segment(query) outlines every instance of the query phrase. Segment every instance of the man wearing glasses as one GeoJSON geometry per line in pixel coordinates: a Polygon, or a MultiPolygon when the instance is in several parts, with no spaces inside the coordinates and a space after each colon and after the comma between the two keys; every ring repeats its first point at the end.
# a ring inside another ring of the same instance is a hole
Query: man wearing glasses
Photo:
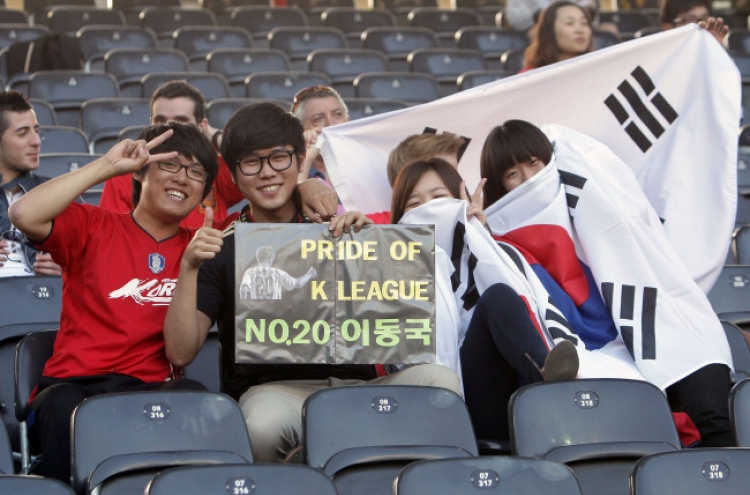
{"type": "MultiPolygon", "coordinates": [[[[379,376],[375,365],[349,365],[285,364],[279,365],[235,364],[235,246],[234,225],[224,232],[208,228],[201,229],[184,255],[176,290],[164,324],[164,335],[167,356],[172,363],[183,366],[191,362],[199,351],[213,322],[217,321],[222,352],[222,380],[224,391],[238,401],[246,421],[255,459],[259,462],[280,462],[301,443],[301,406],[307,395],[322,387],[340,384],[364,383],[430,385],[448,388],[460,393],[458,378],[449,368],[438,365],[419,365],[385,376],[379,376]]],[[[239,222],[299,223],[307,221],[295,203],[296,179],[306,154],[302,125],[294,116],[269,102],[244,107],[236,112],[226,124],[222,153],[238,186],[251,205],[242,211],[239,222]]],[[[372,222],[357,211],[333,218],[328,228],[334,237],[372,222]]]]}
{"type": "MultiPolygon", "coordinates": [[[[222,138],[222,131],[211,126],[205,115],[205,99],[199,90],[184,80],[169,81],[158,88],[151,97],[151,124],[162,124],[173,121],[194,125],[210,140],[213,147],[218,151],[222,138]]],[[[194,228],[203,226],[206,207],[211,207],[215,226],[222,229],[238,216],[230,216],[227,211],[233,206],[241,202],[244,198],[232,181],[229,171],[220,155],[219,160],[219,172],[214,185],[206,198],[183,221],[182,225],[194,228]]],[[[316,221],[320,218],[327,219],[330,214],[336,214],[336,197],[333,191],[314,181],[309,181],[299,187],[303,205],[303,211],[316,221]]],[[[121,213],[129,212],[134,206],[131,199],[132,187],[127,177],[116,177],[106,182],[99,204],[102,208],[121,213]]]]}
{"type": "Polygon", "coordinates": [[[125,140],[86,166],[40,185],[15,202],[9,210],[11,221],[40,248],[50,252],[63,268],[64,276],[61,321],[52,357],[47,362],[32,405],[34,419],[29,431],[33,447],[41,451],[43,459],[36,473],[69,482],[70,474],[70,417],[76,405],[89,396],[122,391],[173,388],[204,388],[199,383],[179,378],[182,372],[168,361],[164,350],[163,323],[177,280],[182,255],[196,232],[179,224],[209,193],[218,170],[216,153],[196,126],[172,123],[146,128],[139,141],[125,140]],[[127,213],[115,213],[94,206],[75,203],[76,198],[91,187],[120,174],[133,181],[135,209],[127,213]]]}
{"type": "Polygon", "coordinates": [[[10,221],[8,215],[9,206],[30,190],[49,179],[33,173],[38,168],[41,143],[37,119],[31,105],[24,95],[15,91],[0,92],[0,188],[2,192],[0,196],[0,277],[39,275],[61,275],[60,267],[52,259],[48,253],[40,253],[28,243],[22,233],[17,230],[10,221]]]}
{"type": "Polygon", "coordinates": [[[713,18],[712,12],[711,0],[666,0],[662,6],[660,13],[660,21],[664,30],[671,29],[693,23],[698,23],[699,26],[707,30],[721,43],[728,33],[729,29],[724,23],[722,18],[713,18]]]}

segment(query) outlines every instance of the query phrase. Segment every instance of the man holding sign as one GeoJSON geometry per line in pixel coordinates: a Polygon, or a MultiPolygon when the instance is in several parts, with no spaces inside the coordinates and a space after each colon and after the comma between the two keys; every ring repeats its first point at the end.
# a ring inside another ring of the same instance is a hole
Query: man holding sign
{"type": "MultiPolygon", "coordinates": [[[[296,200],[296,186],[299,171],[305,157],[304,129],[298,119],[273,104],[261,103],[242,108],[231,117],[225,128],[221,151],[237,185],[250,204],[241,214],[239,220],[223,232],[211,228],[210,214],[183,256],[177,289],[167,315],[164,332],[167,355],[172,363],[184,365],[190,363],[199,351],[213,322],[217,320],[222,348],[222,367],[224,390],[238,401],[245,417],[253,448],[254,459],[260,462],[281,461],[299,444],[301,437],[301,408],[306,397],[319,388],[338,385],[368,383],[426,385],[443,387],[460,392],[459,382],[455,373],[446,367],[431,364],[415,366],[386,376],[382,366],[363,364],[238,364],[236,358],[236,322],[241,308],[236,308],[242,275],[236,276],[237,261],[255,257],[255,252],[247,253],[235,249],[238,238],[248,224],[308,223],[301,213],[296,200]]],[[[333,218],[328,228],[333,238],[358,229],[371,221],[353,210],[346,215],[333,218]]]]}

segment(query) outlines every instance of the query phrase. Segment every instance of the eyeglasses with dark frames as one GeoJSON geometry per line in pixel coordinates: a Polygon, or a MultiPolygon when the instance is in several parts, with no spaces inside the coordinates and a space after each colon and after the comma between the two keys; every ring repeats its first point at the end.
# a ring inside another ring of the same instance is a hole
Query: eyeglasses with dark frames
{"type": "Polygon", "coordinates": [[[205,183],[208,178],[208,173],[203,166],[198,163],[184,164],[174,161],[164,161],[157,164],[159,169],[172,173],[178,173],[183,167],[186,171],[187,177],[198,182],[205,183]]]}
{"type": "Polygon", "coordinates": [[[300,103],[309,97],[314,93],[321,92],[330,92],[332,96],[336,94],[334,89],[328,86],[317,85],[302,89],[295,94],[293,99],[292,112],[296,111],[296,110],[300,103]]]}
{"type": "Polygon", "coordinates": [[[22,263],[27,263],[28,255],[27,251],[30,246],[30,244],[24,235],[18,230],[3,231],[0,237],[9,243],[10,252],[6,254],[8,261],[22,263]]]}
{"type": "Polygon", "coordinates": [[[237,162],[241,173],[246,176],[254,176],[261,172],[264,160],[266,160],[271,168],[278,172],[284,171],[290,167],[292,163],[292,157],[295,150],[282,149],[278,149],[265,156],[260,156],[252,155],[244,157],[237,162]]]}

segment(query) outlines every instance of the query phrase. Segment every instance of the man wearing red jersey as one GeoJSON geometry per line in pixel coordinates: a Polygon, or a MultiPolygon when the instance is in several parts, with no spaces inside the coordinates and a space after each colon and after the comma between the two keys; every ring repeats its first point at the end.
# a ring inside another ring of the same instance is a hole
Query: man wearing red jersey
{"type": "Polygon", "coordinates": [[[181,370],[172,367],[164,352],[163,321],[177,281],[182,254],[195,232],[179,224],[209,193],[218,171],[217,157],[210,143],[195,126],[172,123],[145,129],[139,141],[126,140],[117,144],[106,154],[80,169],[49,181],[33,189],[13,204],[9,212],[11,220],[37,247],[51,253],[63,270],[63,300],[60,327],[52,357],[47,363],[32,405],[34,417],[30,430],[31,441],[41,450],[43,459],[37,473],[68,481],[70,476],[70,417],[77,404],[87,397],[103,393],[160,388],[203,388],[196,381],[178,380],[181,370]],[[129,213],[114,213],[89,205],[74,203],[75,199],[90,187],[115,176],[124,176],[132,179],[137,206],[129,213]]]}
{"type": "MultiPolygon", "coordinates": [[[[222,138],[222,132],[211,126],[205,116],[205,99],[199,90],[182,79],[165,83],[154,92],[151,99],[151,124],[162,124],[172,121],[195,125],[211,141],[214,148],[218,151],[222,138]]],[[[200,204],[182,221],[181,225],[193,228],[199,228],[204,224],[205,207],[211,207],[213,212],[214,226],[221,230],[239,216],[235,214],[229,217],[228,210],[245,199],[234,183],[228,168],[221,157],[219,157],[219,171],[214,185],[200,204]]],[[[298,187],[303,211],[311,220],[319,222],[337,213],[337,198],[335,191],[316,180],[306,180],[298,187]]],[[[123,213],[128,212],[134,207],[131,181],[126,175],[107,180],[98,206],[111,211],[123,213]]]]}

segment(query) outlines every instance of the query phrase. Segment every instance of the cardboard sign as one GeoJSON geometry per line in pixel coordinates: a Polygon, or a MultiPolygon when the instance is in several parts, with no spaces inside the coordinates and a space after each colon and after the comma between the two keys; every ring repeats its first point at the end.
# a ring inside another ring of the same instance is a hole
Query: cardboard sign
{"type": "Polygon", "coordinates": [[[235,228],[236,255],[235,264],[235,359],[236,363],[405,364],[435,362],[434,226],[367,226],[358,233],[343,234],[334,239],[324,224],[266,224],[236,223],[235,228]]]}

